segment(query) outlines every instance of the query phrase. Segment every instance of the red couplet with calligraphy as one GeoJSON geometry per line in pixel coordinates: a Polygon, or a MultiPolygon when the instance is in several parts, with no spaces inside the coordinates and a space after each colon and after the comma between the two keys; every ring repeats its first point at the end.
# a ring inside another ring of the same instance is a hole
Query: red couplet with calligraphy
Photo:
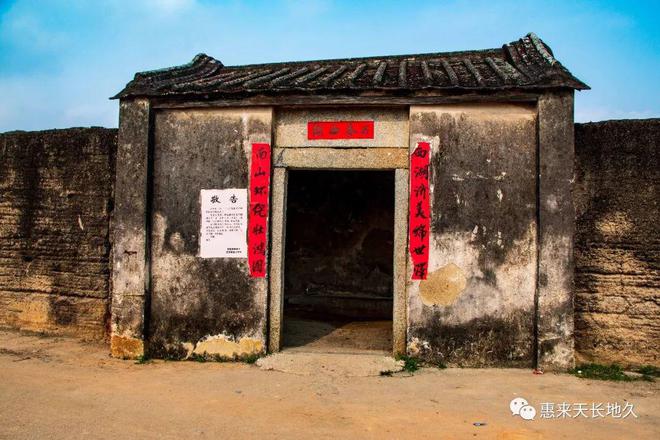
{"type": "Polygon", "coordinates": [[[412,280],[423,280],[427,278],[429,254],[430,212],[430,191],[429,187],[430,157],[431,151],[429,142],[419,142],[410,157],[410,206],[409,229],[410,233],[409,242],[410,253],[413,264],[412,280]]]}
{"type": "Polygon", "coordinates": [[[308,140],[339,139],[374,139],[374,121],[310,121],[308,124],[308,140]]]}
{"type": "Polygon", "coordinates": [[[266,273],[267,235],[267,230],[269,210],[269,200],[271,157],[270,145],[265,143],[253,143],[252,148],[250,178],[250,202],[248,228],[248,261],[251,277],[264,278],[266,273]]]}

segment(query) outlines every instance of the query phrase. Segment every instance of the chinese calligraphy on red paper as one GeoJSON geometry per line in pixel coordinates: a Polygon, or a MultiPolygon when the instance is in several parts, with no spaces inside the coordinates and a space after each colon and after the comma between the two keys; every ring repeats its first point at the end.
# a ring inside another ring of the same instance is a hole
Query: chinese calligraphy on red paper
{"type": "Polygon", "coordinates": [[[430,192],[429,187],[430,157],[431,151],[429,142],[418,142],[410,158],[410,184],[409,229],[410,233],[409,242],[410,253],[413,264],[412,280],[423,280],[427,278],[429,257],[430,211],[430,192]]]}
{"type": "Polygon", "coordinates": [[[270,145],[265,143],[253,143],[252,148],[250,178],[250,202],[248,232],[248,262],[251,276],[259,278],[265,277],[266,271],[267,237],[267,230],[269,210],[269,200],[271,157],[270,145]]]}
{"type": "Polygon", "coordinates": [[[308,140],[339,139],[374,139],[374,121],[310,121],[308,124],[308,140]]]}

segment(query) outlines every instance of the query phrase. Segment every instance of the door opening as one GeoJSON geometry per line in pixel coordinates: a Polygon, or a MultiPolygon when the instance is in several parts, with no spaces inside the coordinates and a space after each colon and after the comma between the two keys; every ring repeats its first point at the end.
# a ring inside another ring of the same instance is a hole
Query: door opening
{"type": "Polygon", "coordinates": [[[394,171],[291,170],[289,174],[287,199],[284,292],[283,346],[328,351],[379,350],[392,351],[393,276],[394,194],[394,171]]]}

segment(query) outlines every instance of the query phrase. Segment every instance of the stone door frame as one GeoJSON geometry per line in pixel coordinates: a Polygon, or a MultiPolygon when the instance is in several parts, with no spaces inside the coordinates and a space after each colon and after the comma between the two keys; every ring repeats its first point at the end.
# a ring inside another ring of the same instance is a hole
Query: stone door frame
{"type": "Polygon", "coordinates": [[[302,169],[323,170],[391,170],[395,171],[394,206],[393,281],[393,342],[392,353],[403,354],[406,350],[407,308],[406,283],[407,261],[409,163],[407,148],[381,148],[377,147],[361,148],[326,148],[302,147],[300,148],[273,148],[273,157],[271,228],[271,245],[269,270],[268,345],[269,352],[279,352],[282,342],[285,256],[287,191],[288,175],[290,170],[302,169]]]}

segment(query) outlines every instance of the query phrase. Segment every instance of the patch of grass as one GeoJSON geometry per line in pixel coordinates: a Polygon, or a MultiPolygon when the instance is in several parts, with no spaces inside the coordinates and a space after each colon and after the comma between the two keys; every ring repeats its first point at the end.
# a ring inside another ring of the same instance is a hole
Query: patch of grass
{"type": "Polygon", "coordinates": [[[641,374],[645,377],[647,377],[651,379],[651,380],[656,377],[660,377],[660,368],[652,365],[647,365],[641,367],[637,369],[637,372],[641,374]]]}
{"type": "Polygon", "coordinates": [[[213,357],[213,361],[216,362],[222,363],[227,361],[227,359],[219,354],[214,354],[213,357]]]}
{"type": "Polygon", "coordinates": [[[436,365],[436,367],[439,369],[446,369],[447,367],[447,365],[440,361],[440,363],[439,361],[436,365]]]}
{"type": "Polygon", "coordinates": [[[256,353],[252,353],[243,357],[243,361],[248,364],[253,364],[261,357],[260,355],[256,353]]]}
{"type": "Polygon", "coordinates": [[[188,361],[201,362],[216,362],[220,363],[229,362],[244,362],[248,364],[253,364],[262,356],[259,354],[251,354],[243,356],[239,356],[235,355],[232,357],[223,356],[219,354],[209,354],[205,352],[204,354],[192,353],[187,359],[188,361]]]}
{"type": "Polygon", "coordinates": [[[658,371],[657,367],[647,366],[641,368],[636,371],[642,375],[639,377],[628,375],[621,366],[615,364],[605,365],[593,363],[583,364],[570,371],[570,373],[576,375],[577,377],[589,379],[613,381],[622,381],[626,382],[640,380],[654,381],[653,377],[658,375],[658,371]]]}
{"type": "Polygon", "coordinates": [[[625,374],[623,368],[615,364],[609,365],[604,365],[594,363],[584,364],[579,365],[570,372],[580,378],[615,381],[630,381],[634,379],[625,374]]]}
{"type": "Polygon", "coordinates": [[[207,359],[205,355],[197,354],[198,353],[194,353],[187,359],[190,361],[198,362],[203,363],[207,361],[207,359]]]}
{"type": "Polygon", "coordinates": [[[151,362],[151,360],[148,356],[143,354],[144,355],[141,355],[136,358],[134,363],[137,364],[141,365],[142,364],[146,364],[151,362]]]}
{"type": "Polygon", "coordinates": [[[416,371],[420,368],[420,362],[417,358],[406,355],[397,355],[395,360],[400,360],[404,361],[403,370],[407,372],[412,373],[416,371]]]}

